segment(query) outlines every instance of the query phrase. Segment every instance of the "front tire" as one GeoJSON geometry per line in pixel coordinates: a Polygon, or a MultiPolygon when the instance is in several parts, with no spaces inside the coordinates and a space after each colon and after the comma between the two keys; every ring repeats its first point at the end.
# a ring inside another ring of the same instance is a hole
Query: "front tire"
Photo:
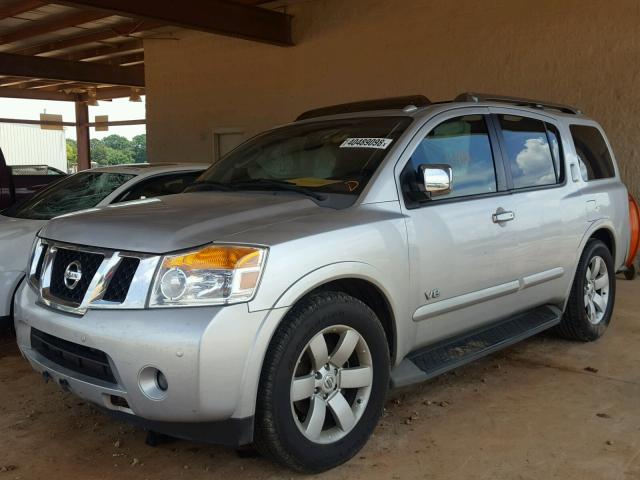
{"type": "Polygon", "coordinates": [[[593,341],[601,337],[605,332],[611,320],[615,299],[616,283],[615,270],[612,256],[607,246],[601,240],[590,240],[585,248],[579,262],[567,307],[561,322],[556,329],[563,337],[573,340],[586,341],[593,341]]]}
{"type": "Polygon", "coordinates": [[[375,313],[361,301],[340,292],[320,292],[309,296],[294,306],[276,332],[266,355],[258,392],[256,418],[256,446],[269,457],[288,467],[304,473],[316,473],[330,469],[349,460],[364,446],[375,427],[382,413],[389,381],[389,352],[384,331],[375,313]]]}

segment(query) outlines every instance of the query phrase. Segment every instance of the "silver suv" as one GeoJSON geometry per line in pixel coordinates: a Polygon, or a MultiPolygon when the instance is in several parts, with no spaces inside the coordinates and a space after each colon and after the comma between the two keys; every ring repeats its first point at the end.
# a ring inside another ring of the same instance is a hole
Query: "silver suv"
{"type": "Polygon", "coordinates": [[[33,249],[29,276],[16,297],[15,320],[19,348],[35,370],[86,400],[147,429],[177,437],[237,446],[252,443],[275,460],[300,471],[318,472],[347,461],[364,445],[380,418],[388,388],[421,382],[549,328],[573,340],[592,341],[603,335],[611,319],[615,296],[615,273],[633,260],[637,239],[631,234],[628,195],[601,127],[571,107],[521,99],[465,93],[451,102],[433,103],[421,96],[386,99],[334,106],[306,112],[293,123],[265,132],[246,142],[206,171],[186,193],[51,220],[41,231],[33,249]]]}

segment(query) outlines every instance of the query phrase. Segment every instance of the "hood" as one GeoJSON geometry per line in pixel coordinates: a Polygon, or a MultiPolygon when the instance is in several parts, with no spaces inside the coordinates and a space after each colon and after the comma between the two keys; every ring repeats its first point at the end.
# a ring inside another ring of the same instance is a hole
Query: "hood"
{"type": "Polygon", "coordinates": [[[37,233],[42,226],[46,224],[46,221],[14,218],[0,215],[0,271],[25,271],[29,260],[29,256],[33,242],[37,233]]]}
{"type": "Polygon", "coordinates": [[[243,192],[199,192],[160,197],[155,199],[110,206],[60,217],[50,221],[42,232],[44,238],[76,244],[120,250],[160,254],[199,246],[246,230],[253,229],[315,213],[323,209],[309,199],[283,194],[243,192]]]}

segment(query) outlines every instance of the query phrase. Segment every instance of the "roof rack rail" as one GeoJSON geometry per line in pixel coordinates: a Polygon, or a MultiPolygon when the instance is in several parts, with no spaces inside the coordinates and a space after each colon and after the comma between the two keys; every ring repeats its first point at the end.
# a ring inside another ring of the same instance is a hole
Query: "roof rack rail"
{"type": "Polygon", "coordinates": [[[523,98],[472,92],[466,92],[457,96],[454,101],[459,102],[499,102],[528,107],[542,109],[553,109],[565,113],[577,115],[581,114],[583,111],[571,106],[536,100],[523,98]]]}
{"type": "Polygon", "coordinates": [[[349,113],[378,110],[403,109],[407,107],[422,107],[430,105],[431,101],[425,96],[421,95],[411,95],[407,96],[386,98],[361,101],[330,106],[315,109],[307,111],[299,115],[295,120],[298,121],[324,116],[349,113]]]}

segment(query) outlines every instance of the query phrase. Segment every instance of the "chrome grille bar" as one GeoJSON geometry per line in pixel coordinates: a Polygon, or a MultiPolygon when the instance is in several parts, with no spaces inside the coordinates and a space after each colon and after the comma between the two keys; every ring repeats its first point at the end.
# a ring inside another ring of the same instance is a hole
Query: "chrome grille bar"
{"type": "MultiPolygon", "coordinates": [[[[134,252],[120,251],[91,247],[80,246],[43,239],[37,247],[40,252],[47,247],[40,280],[39,282],[30,282],[32,286],[39,291],[40,301],[48,307],[79,315],[83,315],[89,309],[142,309],[146,307],[149,289],[160,258],[156,255],[151,255],[134,252]],[[51,286],[53,267],[58,249],[62,249],[102,255],[103,260],[91,281],[80,303],[71,302],[56,296],[51,292],[51,286]],[[121,262],[124,257],[139,258],[139,265],[133,277],[128,292],[124,301],[120,303],[107,301],[103,299],[110,282],[114,277],[121,262]]],[[[31,271],[35,273],[35,268],[32,264],[31,271]]]]}

